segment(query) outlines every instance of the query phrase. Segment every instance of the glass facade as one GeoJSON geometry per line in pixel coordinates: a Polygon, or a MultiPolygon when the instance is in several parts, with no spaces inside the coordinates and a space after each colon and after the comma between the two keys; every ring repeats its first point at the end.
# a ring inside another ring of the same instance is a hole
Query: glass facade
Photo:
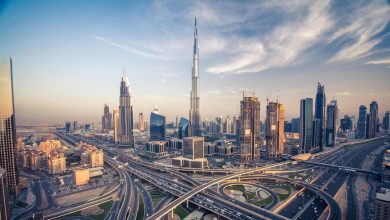
{"type": "Polygon", "coordinates": [[[307,99],[302,99],[300,105],[300,141],[301,153],[307,153],[311,151],[312,144],[313,138],[313,99],[311,98],[305,98],[307,99]]]}
{"type": "Polygon", "coordinates": [[[165,116],[155,113],[152,112],[150,118],[150,141],[164,141],[166,136],[166,125],[165,116]]]}
{"type": "Polygon", "coordinates": [[[179,135],[178,133],[179,139],[183,139],[184,137],[188,137],[189,135],[189,127],[190,123],[188,119],[181,117],[183,118],[180,118],[179,126],[178,131],[179,135]]]}
{"type": "Polygon", "coordinates": [[[0,106],[0,166],[6,170],[8,187],[12,189],[16,190],[16,186],[18,182],[18,178],[16,158],[16,135],[15,122],[13,94],[12,64],[12,59],[8,62],[10,63],[0,64],[0,92],[1,90],[0,106]]]}

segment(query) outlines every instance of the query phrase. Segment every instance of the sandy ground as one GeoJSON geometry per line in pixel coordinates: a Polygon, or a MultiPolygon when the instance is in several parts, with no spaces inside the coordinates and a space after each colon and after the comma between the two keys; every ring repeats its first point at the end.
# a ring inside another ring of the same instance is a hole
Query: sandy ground
{"type": "Polygon", "coordinates": [[[168,216],[168,220],[180,220],[180,217],[176,214],[174,212],[173,217],[169,214],[168,216]]]}
{"type": "Polygon", "coordinates": [[[48,203],[46,193],[41,184],[40,188],[41,200],[41,204],[39,206],[40,209],[46,209],[48,207],[48,203]]]}
{"type": "Polygon", "coordinates": [[[218,216],[215,214],[208,214],[204,216],[204,220],[213,220],[218,219],[218,216]]]}
{"type": "Polygon", "coordinates": [[[107,187],[105,186],[97,188],[94,189],[81,192],[73,194],[60,197],[56,198],[57,203],[61,206],[64,207],[81,202],[83,202],[94,198],[100,195],[104,192],[107,187]]]}
{"type": "Polygon", "coordinates": [[[232,198],[233,198],[240,201],[245,202],[246,200],[244,196],[243,197],[243,192],[235,190],[230,190],[224,189],[225,193],[232,198]]]}
{"type": "Polygon", "coordinates": [[[104,213],[104,210],[99,208],[98,206],[95,206],[82,210],[81,214],[84,216],[98,215],[102,213],[103,211],[104,213]]]}
{"type": "Polygon", "coordinates": [[[282,194],[285,195],[289,193],[287,190],[280,188],[272,188],[271,190],[276,193],[278,194],[282,194]]]}
{"type": "MultiPolygon", "coordinates": [[[[363,216],[363,211],[366,207],[363,207],[363,203],[368,200],[368,193],[370,192],[370,188],[371,188],[366,179],[365,175],[361,176],[357,176],[355,184],[356,184],[356,191],[357,201],[359,209],[359,215],[357,216],[363,216]]],[[[365,158],[362,164],[362,169],[370,170],[371,169],[376,158],[376,155],[381,153],[385,148],[386,147],[381,147],[372,152],[368,155],[365,158]]]]}
{"type": "MultiPolygon", "coordinates": [[[[347,191],[346,184],[347,186],[347,181],[345,181],[343,185],[342,185],[337,193],[334,198],[337,203],[339,204],[341,211],[342,215],[342,219],[345,220],[346,220],[347,214],[347,191]]],[[[324,215],[325,211],[323,214],[324,215]]],[[[326,216],[328,216],[327,214],[326,216]]]]}

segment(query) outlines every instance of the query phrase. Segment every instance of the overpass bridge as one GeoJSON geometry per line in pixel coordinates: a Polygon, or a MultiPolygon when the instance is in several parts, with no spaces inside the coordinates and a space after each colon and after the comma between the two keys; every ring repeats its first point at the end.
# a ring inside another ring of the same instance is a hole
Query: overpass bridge
{"type": "Polygon", "coordinates": [[[336,168],[342,170],[344,170],[350,172],[357,172],[362,173],[375,175],[379,175],[379,173],[375,171],[367,170],[362,169],[358,168],[349,167],[336,165],[331,164],[323,163],[308,161],[301,161],[301,163],[309,164],[319,166],[323,166],[327,167],[336,168]]]}
{"type": "MultiPolygon", "coordinates": [[[[266,166],[252,169],[243,171],[238,173],[231,174],[203,184],[186,193],[175,200],[167,206],[151,215],[147,220],[150,220],[161,219],[170,212],[174,210],[175,208],[195,195],[205,190],[214,185],[220,184],[220,183],[230,179],[238,178],[243,175],[249,175],[257,172],[276,167],[286,166],[292,164],[292,161],[286,161],[288,162],[284,162],[266,166]]],[[[265,210],[265,213],[263,213],[266,218],[275,219],[283,219],[283,217],[271,212],[272,211],[265,210]]]]}

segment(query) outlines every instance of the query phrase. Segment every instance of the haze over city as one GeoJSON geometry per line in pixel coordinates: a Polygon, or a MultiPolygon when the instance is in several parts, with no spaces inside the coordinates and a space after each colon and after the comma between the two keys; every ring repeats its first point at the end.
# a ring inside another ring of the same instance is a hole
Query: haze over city
{"type": "Polygon", "coordinates": [[[188,116],[189,103],[194,16],[198,18],[199,32],[201,108],[203,118],[239,115],[239,104],[243,91],[254,92],[262,103],[261,118],[265,119],[265,99],[278,100],[285,105],[287,119],[299,116],[299,99],[315,96],[317,82],[324,83],[328,99],[337,98],[341,115],[348,114],[357,116],[360,104],[368,105],[373,99],[379,102],[379,117],[383,116],[385,110],[390,109],[390,90],[388,86],[390,65],[390,7],[387,1],[353,1],[348,3],[341,1],[245,1],[245,3],[233,1],[118,1],[114,4],[108,1],[3,1],[0,5],[0,60],[14,59],[13,68],[17,124],[62,123],[66,120],[99,121],[105,102],[112,109],[118,107],[119,84],[123,72],[129,77],[135,116],[140,112],[150,113],[157,104],[161,113],[166,115],[168,121],[173,121],[176,116],[188,116]]]}

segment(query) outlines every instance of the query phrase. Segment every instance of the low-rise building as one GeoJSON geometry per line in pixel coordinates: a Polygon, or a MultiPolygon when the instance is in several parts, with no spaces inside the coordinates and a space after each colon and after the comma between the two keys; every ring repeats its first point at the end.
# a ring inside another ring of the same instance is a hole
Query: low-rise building
{"type": "Polygon", "coordinates": [[[54,151],[58,151],[61,147],[61,142],[58,140],[52,139],[50,139],[40,143],[39,146],[39,150],[44,152],[47,154],[45,155],[49,155],[54,151]]]}
{"type": "Polygon", "coordinates": [[[168,142],[166,141],[151,141],[146,144],[146,149],[148,153],[153,155],[156,156],[163,156],[167,155],[167,150],[168,142]]]}
{"type": "Polygon", "coordinates": [[[182,157],[181,156],[179,157],[173,158],[171,162],[172,162],[172,165],[180,167],[197,168],[202,168],[208,167],[208,160],[204,158],[190,159],[192,158],[182,157]]]}
{"type": "Polygon", "coordinates": [[[177,138],[172,138],[168,140],[168,148],[172,150],[181,151],[183,148],[183,141],[177,138]]]}
{"type": "Polygon", "coordinates": [[[81,169],[77,169],[73,170],[73,175],[74,183],[76,186],[88,184],[90,178],[89,174],[90,172],[88,168],[79,168],[81,169]]]}
{"type": "Polygon", "coordinates": [[[378,192],[376,194],[375,205],[374,220],[381,220],[390,219],[390,189],[387,189],[383,188],[378,192]]]}

